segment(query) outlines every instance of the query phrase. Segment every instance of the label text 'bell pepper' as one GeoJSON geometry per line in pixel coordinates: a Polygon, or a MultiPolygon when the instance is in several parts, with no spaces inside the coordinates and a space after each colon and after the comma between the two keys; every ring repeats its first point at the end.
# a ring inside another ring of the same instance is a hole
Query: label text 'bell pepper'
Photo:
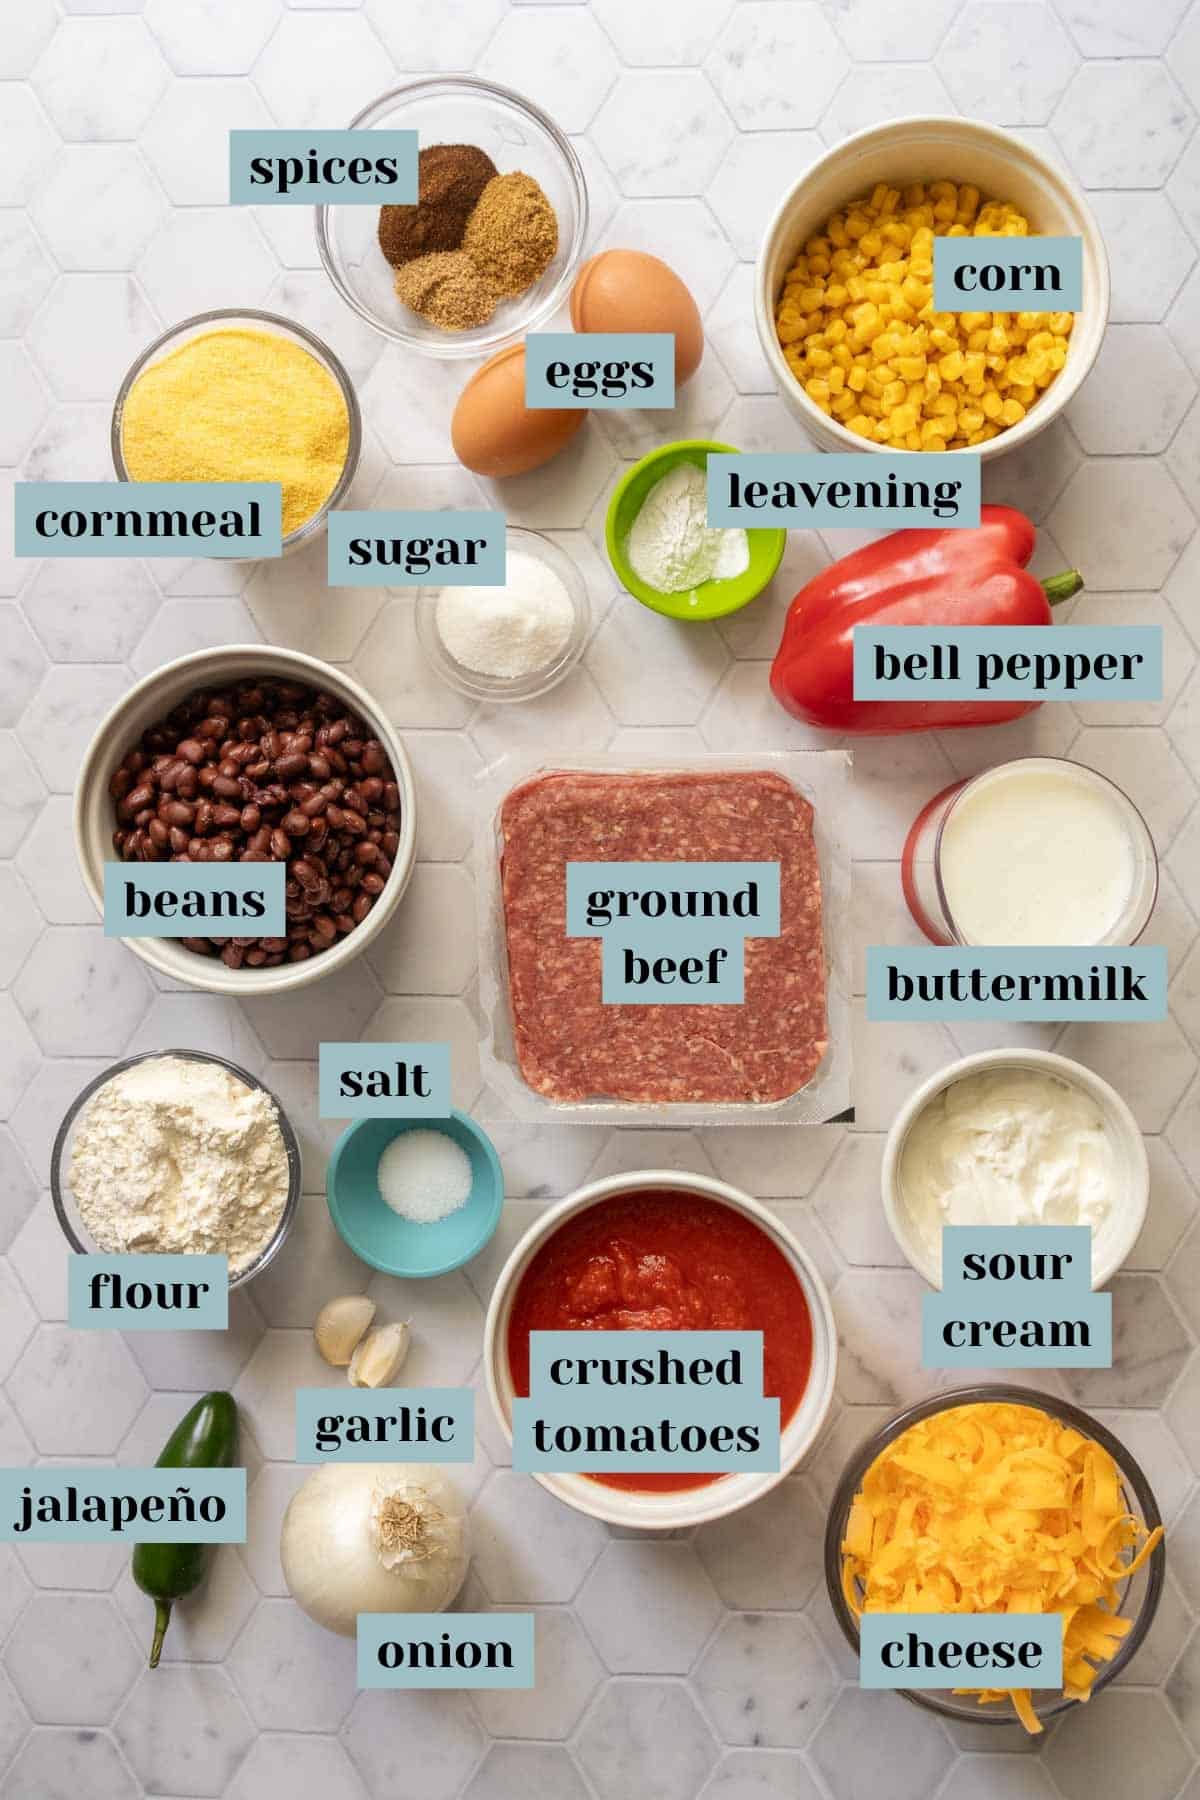
{"type": "Polygon", "coordinates": [[[976,453],[945,453],[713,453],[707,458],[708,525],[838,529],[904,527],[971,528],[979,524],[981,501],[980,459],[976,453]]]}
{"type": "Polygon", "coordinates": [[[780,1399],[763,1395],[763,1335],[761,1331],[569,1331],[530,1332],[530,1396],[513,1400],[513,1468],[525,1473],[690,1474],[779,1471],[780,1464],[780,1399]]]}
{"type": "Polygon", "coordinates": [[[859,626],[854,627],[854,701],[892,701],[901,702],[1050,699],[1103,700],[1161,700],[1163,695],[1163,642],[1161,626],[1058,626],[1027,628],[1016,626],[859,626]]]}
{"type": "Polygon", "coordinates": [[[566,866],[566,936],[602,939],[602,1000],[604,1004],[741,1004],[744,999],[744,940],[780,936],[780,875],[778,863],[640,862],[569,862],[566,866]]]}
{"type": "Polygon", "coordinates": [[[1061,1689],[1063,1678],[1063,1622],[1061,1613],[1020,1614],[1016,1613],[930,1614],[868,1611],[860,1617],[860,1686],[870,1689],[1061,1689]]]}
{"type": "Polygon", "coordinates": [[[1005,723],[1035,709],[1039,697],[1024,693],[1015,698],[859,698],[855,690],[855,628],[1044,627],[1052,624],[1052,606],[1075,595],[1084,583],[1074,569],[1041,582],[1026,569],[1036,547],[1036,527],[1014,508],[984,504],[975,528],[903,530],[861,547],[814,576],[794,597],[770,674],[772,692],[784,708],[807,724],[841,734],[886,734],[1005,723]]]}
{"type": "Polygon", "coordinates": [[[244,1468],[206,1467],[105,1468],[92,1465],[81,1467],[0,1468],[0,1542],[104,1542],[116,1536],[139,1542],[189,1543],[241,1543],[246,1541],[246,1472],[244,1468]]]}
{"type": "Polygon", "coordinates": [[[1091,1291],[1092,1231],[1089,1226],[1020,1225],[1004,1227],[949,1226],[942,1228],[942,1289],[922,1296],[922,1364],[923,1368],[1103,1368],[1112,1367],[1112,1296],[1091,1291]]]}

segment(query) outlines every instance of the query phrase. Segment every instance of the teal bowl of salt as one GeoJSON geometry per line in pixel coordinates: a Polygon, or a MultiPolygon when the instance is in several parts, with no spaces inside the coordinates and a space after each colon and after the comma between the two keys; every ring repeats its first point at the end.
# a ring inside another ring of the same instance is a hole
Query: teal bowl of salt
{"type": "Polygon", "coordinates": [[[493,1144],[474,1119],[454,1109],[448,1118],[363,1118],[350,1125],[338,1139],[327,1170],[326,1191],[329,1213],[341,1237],[360,1259],[382,1272],[405,1278],[435,1277],[463,1266],[482,1250],[496,1231],[504,1200],[503,1172],[493,1144]]]}

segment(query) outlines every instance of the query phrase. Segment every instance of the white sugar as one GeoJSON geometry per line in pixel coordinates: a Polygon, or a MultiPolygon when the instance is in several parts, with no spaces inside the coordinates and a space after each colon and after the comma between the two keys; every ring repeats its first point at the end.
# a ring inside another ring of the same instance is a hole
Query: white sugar
{"type": "Polygon", "coordinates": [[[435,1223],[466,1205],[473,1183],[470,1158],[458,1143],[440,1131],[424,1129],[399,1133],[389,1144],[379,1160],[377,1175],[380,1191],[388,1206],[399,1215],[415,1223],[435,1223]]]}
{"type": "Polygon", "coordinates": [[[447,651],[462,666],[480,674],[509,679],[527,677],[554,663],[569,643],[574,623],[574,611],[568,590],[556,572],[538,557],[511,548],[507,556],[506,586],[444,587],[436,605],[436,629],[447,651]]]}

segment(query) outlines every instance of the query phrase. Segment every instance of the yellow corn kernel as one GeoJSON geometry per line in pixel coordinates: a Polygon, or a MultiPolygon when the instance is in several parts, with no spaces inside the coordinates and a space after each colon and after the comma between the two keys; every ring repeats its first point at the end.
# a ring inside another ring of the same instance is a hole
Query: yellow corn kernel
{"type": "Polygon", "coordinates": [[[878,181],[869,197],[856,198],[830,218],[793,259],[775,306],[776,333],[790,370],[812,399],[868,441],[915,451],[984,443],[1021,418],[1065,365],[1074,315],[1030,310],[947,313],[933,307],[932,254],[936,235],[1027,235],[1030,225],[1018,209],[1005,201],[983,201],[976,186],[941,179],[898,188],[878,181]]]}

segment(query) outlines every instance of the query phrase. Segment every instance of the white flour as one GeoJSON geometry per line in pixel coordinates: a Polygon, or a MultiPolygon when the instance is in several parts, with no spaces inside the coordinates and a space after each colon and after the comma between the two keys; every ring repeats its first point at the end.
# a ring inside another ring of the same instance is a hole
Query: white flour
{"type": "Polygon", "coordinates": [[[685,592],[709,580],[725,580],[744,573],[749,565],[749,546],[746,531],[740,528],[710,528],[707,524],[707,488],[705,472],[690,462],[680,462],[650,489],[630,530],[627,549],[630,564],[639,579],[660,593],[685,592]]]}
{"type": "Polygon", "coordinates": [[[275,1105],[265,1091],[249,1087],[218,1064],[163,1055],[147,1059],[113,1077],[95,1092],[79,1119],[68,1176],[84,1225],[100,1250],[108,1253],[227,1253],[231,1277],[254,1261],[276,1230],[287,1198],[289,1170],[275,1105]]]}

